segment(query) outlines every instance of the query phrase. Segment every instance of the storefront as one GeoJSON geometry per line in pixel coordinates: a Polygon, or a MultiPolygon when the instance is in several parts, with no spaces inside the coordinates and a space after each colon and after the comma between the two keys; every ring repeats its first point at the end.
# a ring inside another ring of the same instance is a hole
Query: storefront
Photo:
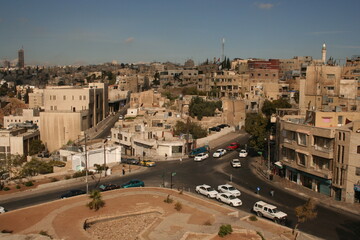
{"type": "Polygon", "coordinates": [[[354,184],[354,202],[356,203],[360,203],[360,184],[354,184]]]}

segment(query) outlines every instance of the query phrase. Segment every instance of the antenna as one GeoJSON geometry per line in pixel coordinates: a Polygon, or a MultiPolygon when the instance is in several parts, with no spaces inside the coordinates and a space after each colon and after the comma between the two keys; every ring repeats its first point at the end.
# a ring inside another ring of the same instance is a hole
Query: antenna
{"type": "Polygon", "coordinates": [[[224,59],[224,50],[225,38],[222,38],[222,51],[221,60],[223,63],[224,59]]]}

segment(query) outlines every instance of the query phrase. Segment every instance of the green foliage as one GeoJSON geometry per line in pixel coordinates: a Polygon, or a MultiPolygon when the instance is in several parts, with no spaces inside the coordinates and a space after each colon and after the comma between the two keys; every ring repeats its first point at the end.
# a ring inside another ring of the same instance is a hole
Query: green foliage
{"type": "Polygon", "coordinates": [[[245,131],[251,135],[253,136],[249,139],[249,140],[248,144],[250,148],[252,148],[255,152],[264,151],[266,145],[267,129],[268,120],[260,114],[247,114],[245,124],[245,131]]]}
{"type": "Polygon", "coordinates": [[[22,187],[20,185],[16,185],[16,189],[20,189],[22,187]]]}
{"type": "Polygon", "coordinates": [[[261,110],[262,110],[262,113],[269,117],[273,114],[276,113],[276,109],[279,108],[291,108],[292,106],[286,99],[282,98],[278,99],[273,101],[265,100],[261,110]]]}
{"type": "Polygon", "coordinates": [[[53,168],[52,165],[44,161],[41,161],[36,159],[32,159],[32,160],[24,164],[21,174],[23,176],[35,176],[39,174],[46,174],[51,173],[53,172],[53,168]]]}
{"type": "Polygon", "coordinates": [[[34,185],[32,181],[28,181],[23,184],[27,187],[33,186],[34,185]]]}
{"type": "Polygon", "coordinates": [[[50,180],[52,182],[56,182],[60,180],[54,177],[53,176],[50,180]]]}
{"type": "Polygon", "coordinates": [[[11,189],[9,187],[5,187],[1,190],[5,191],[9,191],[11,189]]]}
{"type": "Polygon", "coordinates": [[[311,220],[317,217],[316,204],[314,200],[315,199],[309,198],[306,203],[295,208],[295,214],[297,218],[297,222],[294,228],[293,233],[294,233],[300,223],[303,223],[309,220],[311,220]]]}
{"type": "Polygon", "coordinates": [[[88,203],[87,204],[87,208],[88,206],[91,210],[94,209],[96,211],[105,206],[105,203],[103,199],[102,201],[102,197],[101,194],[99,190],[92,190],[89,195],[89,198],[92,200],[88,203]]]}
{"type": "Polygon", "coordinates": [[[174,208],[176,209],[174,210],[181,211],[182,209],[182,204],[180,202],[176,202],[174,208]]]}
{"type": "Polygon", "coordinates": [[[169,194],[166,199],[163,201],[166,203],[172,203],[173,201],[172,197],[171,199],[169,194]]]}
{"type": "Polygon", "coordinates": [[[172,94],[171,92],[167,91],[168,92],[163,93],[165,97],[171,101],[175,100],[177,97],[172,94]]]}
{"type": "Polygon", "coordinates": [[[188,121],[185,123],[181,121],[177,121],[174,128],[174,135],[187,134],[187,133],[192,134],[192,135],[194,139],[202,138],[207,136],[207,130],[197,123],[192,122],[188,121]]]}
{"type": "Polygon", "coordinates": [[[41,152],[45,150],[45,146],[42,142],[41,140],[33,140],[30,142],[29,149],[29,155],[33,155],[41,152]]]}
{"type": "Polygon", "coordinates": [[[252,221],[257,221],[257,217],[254,215],[253,215],[249,217],[249,220],[252,221]]]}
{"type": "Polygon", "coordinates": [[[232,227],[230,224],[223,224],[225,225],[221,225],[219,230],[218,235],[221,237],[223,237],[227,235],[232,233],[233,232],[232,227]]]}
{"type": "Polygon", "coordinates": [[[108,168],[108,167],[104,165],[106,164],[99,165],[101,164],[94,164],[94,166],[97,172],[101,172],[107,170],[108,168]]]}
{"type": "Polygon", "coordinates": [[[55,161],[51,161],[48,163],[52,166],[61,167],[65,167],[66,163],[62,161],[53,160],[55,161]]]}
{"type": "Polygon", "coordinates": [[[82,170],[82,171],[75,172],[72,177],[75,178],[81,177],[86,175],[86,170],[82,170]]]}
{"type": "Polygon", "coordinates": [[[73,178],[69,175],[65,175],[64,179],[67,180],[73,178]]]}
{"type": "Polygon", "coordinates": [[[221,111],[222,109],[222,102],[220,101],[215,102],[213,101],[206,101],[201,98],[197,96],[197,97],[192,98],[192,99],[189,106],[189,112],[191,117],[197,117],[198,120],[200,120],[205,116],[214,116],[215,114],[215,110],[217,109],[221,111]]]}

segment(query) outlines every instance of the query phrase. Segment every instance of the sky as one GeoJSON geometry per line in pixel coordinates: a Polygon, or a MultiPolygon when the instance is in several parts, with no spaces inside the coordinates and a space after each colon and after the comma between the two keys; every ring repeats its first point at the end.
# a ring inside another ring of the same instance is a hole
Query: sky
{"type": "Polygon", "coordinates": [[[327,48],[327,56],[342,61],[347,58],[360,53],[360,0],[193,0],[13,0],[0,0],[1,11],[0,18],[0,62],[5,59],[16,61],[18,49],[25,48],[25,65],[76,65],[99,64],[115,60],[120,63],[156,62],[167,62],[183,63],[190,58],[197,64],[209,59],[220,58],[222,54],[222,38],[225,38],[224,55],[231,59],[236,58],[291,58],[295,56],[311,56],[316,59],[321,59],[321,46],[325,41],[327,48]]]}

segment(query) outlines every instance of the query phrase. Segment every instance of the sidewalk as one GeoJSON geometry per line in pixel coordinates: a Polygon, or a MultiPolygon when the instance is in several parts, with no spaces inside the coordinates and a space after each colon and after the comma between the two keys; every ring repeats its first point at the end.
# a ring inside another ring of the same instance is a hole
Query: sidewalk
{"type": "Polygon", "coordinates": [[[340,209],[347,212],[360,215],[360,204],[352,203],[341,202],[336,200],[331,197],[325,195],[314,191],[303,186],[281,177],[275,174],[272,181],[267,178],[267,166],[261,164],[260,157],[252,159],[251,165],[255,168],[252,168],[253,172],[257,174],[261,178],[267,181],[271,184],[278,188],[284,189],[292,194],[297,195],[305,199],[312,198],[324,205],[328,207],[340,209]]]}

